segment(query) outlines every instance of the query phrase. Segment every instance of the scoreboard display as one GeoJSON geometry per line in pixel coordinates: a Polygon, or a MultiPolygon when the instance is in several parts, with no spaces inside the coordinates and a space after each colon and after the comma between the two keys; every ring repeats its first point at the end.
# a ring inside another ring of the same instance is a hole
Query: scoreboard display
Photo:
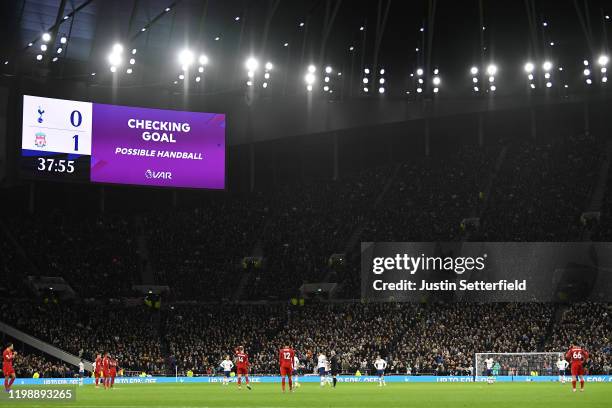
{"type": "Polygon", "coordinates": [[[177,187],[211,189],[225,189],[225,114],[190,112],[130,107],[48,98],[24,95],[22,128],[21,173],[24,178],[168,187],[177,187]]]}

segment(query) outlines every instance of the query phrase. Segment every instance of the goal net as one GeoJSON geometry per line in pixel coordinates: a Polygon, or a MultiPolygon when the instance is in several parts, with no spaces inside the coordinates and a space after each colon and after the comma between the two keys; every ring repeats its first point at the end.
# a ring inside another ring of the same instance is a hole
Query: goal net
{"type": "Polygon", "coordinates": [[[535,352],[531,353],[475,353],[474,375],[476,380],[488,376],[488,368],[485,359],[492,363],[491,370],[492,376],[529,376],[558,375],[558,370],[556,364],[559,359],[563,359],[563,353],[559,352],[535,352]]]}

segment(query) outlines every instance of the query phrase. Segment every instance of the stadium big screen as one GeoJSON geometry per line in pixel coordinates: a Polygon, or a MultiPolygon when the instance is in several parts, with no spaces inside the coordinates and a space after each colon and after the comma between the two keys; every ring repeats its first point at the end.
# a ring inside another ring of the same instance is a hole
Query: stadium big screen
{"type": "Polygon", "coordinates": [[[23,118],[21,152],[21,175],[25,178],[168,187],[207,189],[225,189],[225,114],[177,111],[121,106],[41,97],[25,95],[23,99],[23,118]]]}

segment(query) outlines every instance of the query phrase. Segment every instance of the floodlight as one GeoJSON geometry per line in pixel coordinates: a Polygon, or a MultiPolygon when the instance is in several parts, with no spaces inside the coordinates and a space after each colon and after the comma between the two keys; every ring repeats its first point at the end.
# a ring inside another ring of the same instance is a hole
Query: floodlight
{"type": "Polygon", "coordinates": [[[534,64],[530,62],[529,62],[525,64],[524,68],[525,72],[529,73],[533,72],[534,68],[534,64]]]}
{"type": "Polygon", "coordinates": [[[603,66],[607,65],[609,61],[609,57],[605,55],[600,55],[598,59],[598,64],[602,66],[603,66]]]}
{"type": "Polygon", "coordinates": [[[496,74],[497,70],[497,66],[493,64],[490,64],[487,68],[487,73],[492,76],[496,74]]]}
{"type": "Polygon", "coordinates": [[[258,62],[255,58],[251,57],[249,58],[248,58],[245,65],[248,71],[252,72],[256,70],[258,67],[258,62]]]}
{"type": "Polygon", "coordinates": [[[183,67],[187,67],[193,63],[194,59],[194,53],[187,49],[185,49],[180,52],[178,57],[179,61],[179,62],[183,67]]]}
{"type": "Polygon", "coordinates": [[[42,34],[42,37],[41,37],[44,42],[49,42],[51,40],[51,36],[50,33],[46,32],[42,34]]]}

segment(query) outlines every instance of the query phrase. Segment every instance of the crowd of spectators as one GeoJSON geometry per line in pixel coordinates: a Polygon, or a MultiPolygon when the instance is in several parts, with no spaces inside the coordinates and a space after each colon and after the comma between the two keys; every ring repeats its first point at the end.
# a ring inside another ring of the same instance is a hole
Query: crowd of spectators
{"type": "MultiPolygon", "coordinates": [[[[232,305],[181,303],[165,307],[160,311],[141,306],[80,304],[76,305],[37,305],[25,303],[0,306],[0,311],[9,323],[62,349],[91,361],[97,352],[110,352],[127,372],[145,372],[151,374],[185,374],[190,371],[197,375],[210,375],[219,372],[219,364],[226,355],[232,355],[237,346],[243,345],[250,356],[252,374],[276,373],[278,368],[278,350],[287,343],[295,348],[304,367],[303,373],[315,372],[317,354],[337,352],[344,373],[372,373],[375,357],[379,354],[389,361],[388,373],[417,375],[469,375],[474,373],[474,354],[480,352],[505,353],[546,351],[564,352],[573,341],[583,346],[591,353],[590,373],[608,373],[612,364],[610,312],[612,305],[585,303],[566,305],[535,303],[494,303],[486,304],[452,303],[415,304],[407,303],[387,303],[369,304],[353,302],[318,303],[302,306],[282,304],[236,304],[232,305]]],[[[38,371],[61,373],[62,366],[43,362],[38,371]]],[[[541,375],[552,367],[537,367],[541,375]]],[[[513,369],[505,366],[500,370],[513,369]]]]}
{"type": "Polygon", "coordinates": [[[591,135],[584,134],[543,143],[517,142],[509,144],[507,156],[494,182],[490,200],[483,216],[479,239],[485,241],[564,241],[581,240],[581,226],[580,215],[587,210],[592,189],[596,182],[603,158],[600,143],[591,135]]]}
{"type": "MultiPolygon", "coordinates": [[[[282,300],[296,295],[302,283],[327,282],[339,283],[338,297],[352,299],[358,297],[359,248],[353,243],[372,241],[454,241],[458,240],[513,241],[580,240],[583,229],[581,215],[587,208],[602,163],[601,142],[589,134],[538,142],[517,139],[508,143],[483,147],[465,145],[454,151],[368,169],[336,180],[322,180],[305,183],[296,182],[265,193],[228,193],[203,196],[200,204],[179,209],[152,211],[134,216],[123,214],[79,216],[54,210],[47,214],[6,219],[8,229],[25,253],[0,260],[0,272],[13,276],[11,272],[32,270],[17,264],[25,257],[42,276],[63,276],[80,296],[130,296],[132,284],[141,283],[143,269],[153,274],[155,283],[170,287],[165,297],[174,300],[219,301],[224,300],[282,300]],[[345,254],[345,264],[340,268],[329,266],[331,254],[345,254]],[[257,267],[245,269],[242,260],[250,255],[264,260],[257,267]],[[479,219],[478,226],[463,223],[463,219],[479,219]],[[145,257],[143,247],[149,248],[145,257]]],[[[605,241],[609,214],[602,214],[604,222],[594,237],[605,241]]],[[[15,252],[13,243],[3,239],[0,252],[15,252]]]]}
{"type": "Polygon", "coordinates": [[[42,378],[66,378],[73,377],[78,374],[78,368],[69,366],[58,361],[54,361],[41,355],[28,353],[24,355],[17,353],[14,361],[14,365],[17,377],[22,378],[31,378],[35,377],[42,378]]]}
{"type": "Polygon", "coordinates": [[[0,305],[0,313],[3,321],[74,355],[93,361],[97,353],[108,352],[120,361],[123,367],[135,371],[162,372],[164,361],[161,350],[159,331],[159,314],[143,306],[132,306],[92,303],[64,304],[37,304],[29,302],[15,302],[0,305]]]}
{"type": "MultiPolygon", "coordinates": [[[[70,286],[83,297],[96,297],[101,296],[120,297],[132,294],[132,285],[138,281],[137,259],[138,255],[135,239],[134,227],[128,217],[104,215],[92,216],[77,216],[71,213],[53,211],[48,214],[41,214],[35,217],[26,216],[7,219],[8,228],[20,246],[25,251],[25,255],[41,276],[63,277],[70,286]]],[[[23,268],[12,271],[11,278],[25,280],[23,268]]]]}

